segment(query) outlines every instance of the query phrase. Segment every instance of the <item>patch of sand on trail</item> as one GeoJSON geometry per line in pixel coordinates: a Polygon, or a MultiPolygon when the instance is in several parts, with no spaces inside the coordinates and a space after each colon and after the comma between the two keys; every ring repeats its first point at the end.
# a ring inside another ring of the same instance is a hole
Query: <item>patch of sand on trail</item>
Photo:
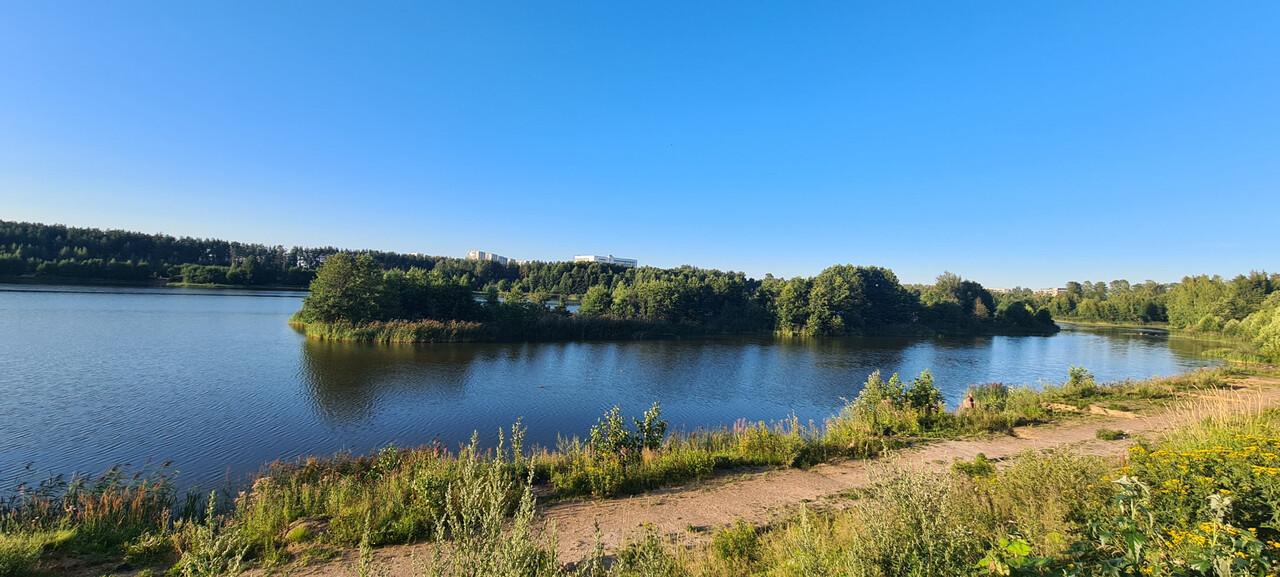
{"type": "MultiPolygon", "coordinates": [[[[932,442],[897,451],[879,459],[822,464],[806,469],[771,469],[722,474],[707,482],[658,490],[640,495],[611,499],[577,499],[541,508],[542,517],[555,523],[561,562],[577,561],[590,554],[596,544],[597,526],[602,545],[610,551],[652,530],[676,543],[693,546],[708,539],[713,530],[742,519],[760,526],[791,517],[802,503],[813,508],[838,506],[837,494],[869,485],[872,473],[890,463],[913,470],[944,471],[957,459],[971,460],[980,452],[997,464],[1026,451],[1069,449],[1077,454],[1115,457],[1124,454],[1133,442],[1097,440],[1098,428],[1120,429],[1130,436],[1148,436],[1225,411],[1248,413],[1280,403],[1280,379],[1253,377],[1232,382],[1233,388],[1197,394],[1191,404],[1146,417],[1134,418],[1100,415],[1081,415],[1066,423],[1016,428],[1013,436],[932,442]]],[[[417,574],[412,558],[427,559],[429,544],[383,547],[376,552],[377,563],[394,575],[417,574]]],[[[353,551],[345,559],[316,566],[290,568],[286,574],[301,577],[348,575],[356,559],[353,551]]]]}

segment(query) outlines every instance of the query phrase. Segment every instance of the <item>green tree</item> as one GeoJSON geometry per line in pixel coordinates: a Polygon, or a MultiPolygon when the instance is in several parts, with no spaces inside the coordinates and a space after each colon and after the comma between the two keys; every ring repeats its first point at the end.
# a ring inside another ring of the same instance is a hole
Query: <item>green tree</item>
{"type": "Polygon", "coordinates": [[[304,299],[302,313],[304,318],[328,323],[343,322],[357,324],[379,319],[379,304],[382,296],[383,274],[376,262],[368,255],[353,256],[349,253],[342,252],[331,255],[320,268],[310,286],[310,294],[304,299]]]}
{"type": "Polygon", "coordinates": [[[581,299],[578,312],[584,315],[601,315],[609,313],[612,305],[612,296],[609,290],[602,286],[597,285],[589,288],[581,299]]]}

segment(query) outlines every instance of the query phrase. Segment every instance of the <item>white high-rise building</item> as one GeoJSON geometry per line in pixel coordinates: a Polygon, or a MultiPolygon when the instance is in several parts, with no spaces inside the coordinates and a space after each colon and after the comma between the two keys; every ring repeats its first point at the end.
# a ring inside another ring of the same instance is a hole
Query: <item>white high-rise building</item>
{"type": "Polygon", "coordinates": [[[483,251],[472,250],[467,253],[466,260],[479,260],[496,262],[500,264],[523,264],[523,261],[519,261],[507,258],[507,257],[483,251]]]}
{"type": "Polygon", "coordinates": [[[574,262],[595,262],[611,264],[616,264],[633,268],[638,266],[638,261],[634,259],[630,259],[618,257],[611,255],[604,256],[596,255],[575,255],[574,262]]]}

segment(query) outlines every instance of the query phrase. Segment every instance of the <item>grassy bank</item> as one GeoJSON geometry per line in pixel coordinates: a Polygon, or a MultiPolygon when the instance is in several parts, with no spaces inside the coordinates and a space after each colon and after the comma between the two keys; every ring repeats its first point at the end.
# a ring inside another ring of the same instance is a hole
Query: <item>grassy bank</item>
{"type": "MultiPolygon", "coordinates": [[[[135,479],[116,472],[94,480],[59,481],[17,492],[0,505],[0,575],[20,575],[66,556],[123,560],[135,566],[171,567],[175,575],[221,574],[243,561],[269,566],[335,556],[354,547],[433,540],[454,546],[484,528],[513,515],[518,524],[530,490],[552,500],[580,496],[609,497],[710,478],[717,472],[742,467],[804,467],[829,460],[866,458],[923,439],[1007,433],[1014,425],[1047,421],[1092,405],[1137,410],[1164,402],[1183,392],[1222,387],[1237,368],[1202,371],[1167,379],[1097,383],[1086,370],[1075,368],[1064,383],[1037,389],[989,384],[970,389],[976,406],[962,411],[947,411],[928,371],[908,381],[871,374],[858,397],[822,424],[801,423],[794,419],[771,423],[738,422],[732,427],[671,434],[657,405],[629,420],[618,407],[604,415],[584,437],[565,439],[555,448],[526,447],[520,424],[499,433],[497,443],[485,451],[476,440],[456,450],[439,445],[410,448],[387,447],[371,455],[347,455],[268,464],[250,487],[233,497],[177,498],[167,477],[151,475],[135,479]]],[[[548,558],[546,545],[526,541],[522,546],[538,566],[548,558]]],[[[1028,527],[1019,526],[1019,538],[1037,540],[1028,527]]],[[[975,552],[975,541],[952,540],[975,552]]]]}
{"type": "Polygon", "coordinates": [[[302,293],[308,292],[308,288],[294,285],[251,285],[204,283],[172,282],[166,282],[159,285],[169,288],[207,289],[222,290],[265,291],[284,291],[302,293]]]}
{"type": "Polygon", "coordinates": [[[542,316],[530,322],[520,321],[507,322],[501,321],[480,322],[468,321],[406,320],[374,321],[356,324],[340,322],[330,323],[315,321],[304,321],[299,313],[291,317],[290,324],[311,338],[322,340],[387,343],[510,342],[527,341],[582,340],[641,340],[659,338],[675,338],[716,334],[704,327],[684,324],[632,319],[619,319],[603,316],[542,316]]]}
{"type": "Polygon", "coordinates": [[[1269,356],[1260,349],[1255,339],[1221,332],[1200,330],[1192,328],[1184,329],[1171,328],[1167,322],[1157,322],[1141,324],[1129,323],[1089,322],[1064,319],[1062,323],[1092,327],[1141,328],[1155,328],[1166,331],[1170,338],[1190,340],[1221,345],[1202,351],[1202,356],[1218,358],[1235,363],[1265,365],[1280,362],[1280,358],[1269,356]]]}
{"type": "MultiPolygon", "coordinates": [[[[310,338],[321,340],[384,343],[433,343],[500,342],[579,340],[640,340],[696,337],[720,334],[773,334],[790,337],[809,338],[780,331],[753,331],[728,333],[705,326],[636,319],[621,319],[608,316],[548,315],[533,320],[477,322],[473,321],[403,320],[375,321],[360,323],[305,321],[299,311],[289,320],[290,324],[310,338]]],[[[867,333],[851,332],[855,336],[895,336],[930,337],[942,334],[955,335],[972,335],[1041,336],[1053,334],[1057,330],[1008,328],[997,330],[989,328],[951,330],[913,325],[890,326],[867,333]]]]}
{"type": "Polygon", "coordinates": [[[712,576],[781,575],[793,576],[1024,575],[1108,576],[1113,575],[1274,575],[1280,568],[1280,529],[1275,522],[1280,496],[1280,412],[1270,410],[1245,416],[1223,412],[1185,425],[1159,440],[1136,444],[1121,463],[1063,453],[1025,453],[1005,469],[958,466],[944,475],[883,468],[871,487],[851,495],[852,506],[839,513],[802,512],[795,518],[764,529],[741,523],[718,531],[708,547],[692,552],[670,549],[654,537],[633,544],[623,554],[645,559],[639,573],[712,576]]]}

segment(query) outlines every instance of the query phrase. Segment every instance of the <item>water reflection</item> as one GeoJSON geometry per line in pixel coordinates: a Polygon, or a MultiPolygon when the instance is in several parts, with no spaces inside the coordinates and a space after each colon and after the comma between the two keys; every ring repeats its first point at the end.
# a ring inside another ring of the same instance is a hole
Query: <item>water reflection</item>
{"type": "Polygon", "coordinates": [[[1198,356],[1203,346],[1193,341],[1170,340],[1163,334],[1149,330],[1072,328],[1052,337],[998,337],[801,339],[754,336],[675,341],[421,345],[366,345],[307,341],[303,345],[302,376],[317,416],[332,427],[382,430],[389,441],[415,443],[439,438],[454,443],[467,439],[474,429],[486,434],[523,417],[532,441],[551,446],[559,435],[583,435],[603,412],[616,403],[633,415],[659,400],[672,425],[692,428],[730,423],[738,419],[779,420],[792,415],[817,422],[839,410],[843,400],[855,397],[868,374],[876,370],[909,378],[928,368],[951,404],[955,404],[968,385],[991,381],[1032,384],[1064,380],[1070,365],[1090,367],[1101,380],[1174,373],[1207,363],[1198,356]]]}
{"type": "Polygon", "coordinates": [[[301,373],[316,413],[329,424],[368,420],[374,417],[379,400],[398,392],[419,398],[430,397],[442,402],[455,402],[465,395],[468,368],[481,351],[473,347],[450,345],[435,346],[415,345],[383,345],[307,340],[302,343],[301,373]]]}
{"type": "Polygon", "coordinates": [[[821,419],[837,411],[875,369],[908,377],[929,368],[952,405],[969,384],[992,381],[1014,384],[1065,380],[1069,365],[1087,366],[1101,381],[1171,374],[1212,363],[1199,355],[1208,345],[1146,329],[1069,328],[1052,337],[779,339],[756,336],[681,341],[385,346],[308,341],[287,326],[287,318],[301,306],[301,296],[137,290],[7,291],[0,287],[0,420],[0,480],[34,462],[40,473],[99,472],[115,464],[174,460],[184,482],[210,484],[256,470],[263,461],[346,450],[365,452],[390,442],[409,446],[438,439],[456,447],[478,429],[486,443],[496,439],[496,429],[523,417],[532,444],[555,445],[557,435],[584,435],[600,415],[617,403],[634,416],[658,400],[673,428],[709,427],[738,420],[821,419]]]}

